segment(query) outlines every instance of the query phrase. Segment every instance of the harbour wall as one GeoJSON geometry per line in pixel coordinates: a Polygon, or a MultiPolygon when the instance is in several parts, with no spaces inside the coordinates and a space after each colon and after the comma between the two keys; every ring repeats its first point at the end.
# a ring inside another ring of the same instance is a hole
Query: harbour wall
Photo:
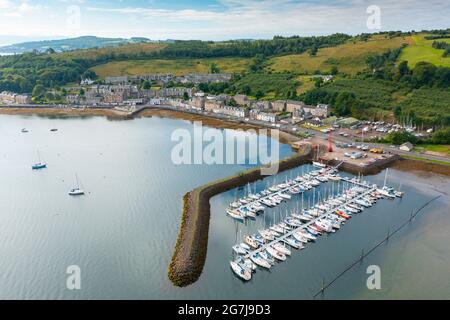
{"type": "MultiPolygon", "coordinates": [[[[249,183],[266,178],[261,173],[261,168],[254,168],[240,174],[216,181],[195,189],[185,194],[183,201],[184,201],[181,225],[171,262],[168,269],[168,276],[174,285],[182,287],[189,285],[197,281],[202,272],[206,258],[207,251],[210,216],[210,200],[213,196],[249,183]]],[[[293,156],[278,162],[279,168],[278,172],[282,172],[312,161],[313,150],[310,145],[305,145],[298,153],[293,156]]]]}

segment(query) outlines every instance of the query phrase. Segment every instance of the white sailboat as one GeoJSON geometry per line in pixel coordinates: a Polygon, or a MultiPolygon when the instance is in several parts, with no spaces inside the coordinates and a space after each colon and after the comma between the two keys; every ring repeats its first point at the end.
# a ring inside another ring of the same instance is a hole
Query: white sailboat
{"type": "Polygon", "coordinates": [[[70,196],[77,196],[84,195],[85,193],[80,187],[78,177],[76,174],[76,187],[70,190],[69,193],[70,196]]]}

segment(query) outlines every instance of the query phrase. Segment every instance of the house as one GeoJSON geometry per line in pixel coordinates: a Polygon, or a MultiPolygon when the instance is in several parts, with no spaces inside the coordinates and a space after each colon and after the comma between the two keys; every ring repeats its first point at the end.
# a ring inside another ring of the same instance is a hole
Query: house
{"type": "Polygon", "coordinates": [[[106,77],[105,79],[105,83],[108,84],[127,84],[129,82],[129,78],[126,76],[120,76],[118,77],[106,77]]]}
{"type": "Polygon", "coordinates": [[[403,144],[399,147],[400,150],[409,152],[413,150],[413,145],[409,142],[407,142],[403,144]]]}
{"type": "Polygon", "coordinates": [[[244,117],[248,116],[248,110],[247,110],[244,108],[240,107],[224,106],[224,107],[217,109],[213,110],[214,113],[227,115],[240,118],[244,118],[244,117]]]}
{"type": "Polygon", "coordinates": [[[311,114],[314,117],[326,118],[330,115],[331,109],[329,105],[323,104],[318,104],[317,106],[313,106],[305,105],[303,107],[304,112],[307,113],[311,114]]]}
{"type": "Polygon", "coordinates": [[[294,111],[298,109],[302,109],[305,107],[305,103],[301,101],[287,100],[286,103],[286,111],[289,112],[293,113],[294,111]]]}
{"type": "Polygon", "coordinates": [[[81,80],[80,84],[81,86],[86,85],[90,85],[94,84],[94,81],[89,78],[87,78],[82,80],[81,80]]]}
{"type": "Polygon", "coordinates": [[[27,104],[31,103],[31,96],[27,94],[17,94],[15,97],[15,103],[18,104],[27,104]]]}
{"type": "Polygon", "coordinates": [[[256,109],[252,109],[250,112],[250,116],[251,118],[256,120],[268,122],[272,123],[276,123],[279,119],[279,117],[276,113],[272,113],[262,112],[256,109]]]}
{"type": "Polygon", "coordinates": [[[77,95],[67,95],[65,98],[66,103],[69,104],[79,104],[80,102],[80,96],[76,94],[77,95]]]}
{"type": "Polygon", "coordinates": [[[205,108],[205,103],[206,99],[204,98],[204,94],[200,96],[197,96],[197,93],[190,101],[190,105],[194,107],[198,110],[204,110],[205,108]]]}
{"type": "Polygon", "coordinates": [[[220,109],[225,105],[223,101],[218,100],[215,96],[208,96],[205,101],[204,106],[205,111],[211,112],[215,110],[220,109]]]}
{"type": "Polygon", "coordinates": [[[248,106],[250,105],[250,101],[246,95],[238,94],[237,93],[234,97],[234,99],[238,105],[244,106],[248,106]]]}
{"type": "Polygon", "coordinates": [[[176,78],[176,82],[185,83],[192,83],[196,84],[201,83],[214,83],[227,82],[231,80],[231,75],[229,74],[189,74],[187,75],[182,77],[178,77],[176,78]]]}
{"type": "Polygon", "coordinates": [[[27,104],[31,103],[31,98],[29,95],[25,94],[19,94],[5,91],[0,93],[0,103],[7,104],[27,104]]]}
{"type": "Polygon", "coordinates": [[[262,111],[265,110],[270,110],[272,109],[272,105],[270,101],[255,101],[251,103],[251,107],[254,108],[256,108],[262,111]]]}
{"type": "Polygon", "coordinates": [[[11,104],[15,103],[15,94],[11,92],[10,92],[5,91],[0,93],[0,102],[4,104],[11,104]]]}
{"type": "Polygon", "coordinates": [[[272,110],[280,112],[282,112],[286,110],[286,101],[284,100],[276,100],[271,103],[272,107],[272,110]]]}

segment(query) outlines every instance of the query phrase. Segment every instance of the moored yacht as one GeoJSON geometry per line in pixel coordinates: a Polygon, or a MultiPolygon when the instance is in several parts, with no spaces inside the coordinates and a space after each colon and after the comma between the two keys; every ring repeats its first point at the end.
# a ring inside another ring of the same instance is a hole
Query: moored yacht
{"type": "Polygon", "coordinates": [[[252,274],[251,276],[251,271],[246,268],[240,264],[234,261],[230,261],[230,265],[233,271],[237,276],[243,280],[247,281],[251,280],[252,274]]]}

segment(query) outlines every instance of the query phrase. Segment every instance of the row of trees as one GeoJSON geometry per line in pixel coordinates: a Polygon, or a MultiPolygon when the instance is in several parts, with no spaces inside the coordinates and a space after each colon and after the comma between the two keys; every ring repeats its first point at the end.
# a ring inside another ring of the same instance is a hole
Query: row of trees
{"type": "Polygon", "coordinates": [[[447,57],[450,56],[450,43],[449,43],[442,41],[435,41],[432,43],[432,47],[436,49],[444,50],[443,54],[442,55],[443,57],[447,57]]]}

